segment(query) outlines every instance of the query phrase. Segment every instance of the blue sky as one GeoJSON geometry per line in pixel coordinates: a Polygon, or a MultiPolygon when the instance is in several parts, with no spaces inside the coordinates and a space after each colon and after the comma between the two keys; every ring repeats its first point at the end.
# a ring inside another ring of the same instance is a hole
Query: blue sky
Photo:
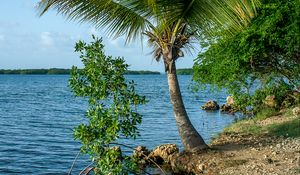
{"type": "MultiPolygon", "coordinates": [[[[107,37],[104,31],[96,29],[87,23],[81,24],[75,21],[69,21],[61,15],[57,15],[55,11],[50,11],[40,18],[34,8],[39,0],[0,0],[0,69],[48,68],[56,67],[57,68],[69,68],[73,65],[82,67],[80,59],[77,53],[74,53],[74,45],[76,41],[81,40],[89,41],[92,33],[103,38],[105,46],[105,50],[108,55],[119,56],[123,56],[129,65],[131,70],[153,70],[163,72],[163,66],[162,62],[158,63],[152,59],[151,50],[146,44],[142,47],[140,41],[125,46],[124,38],[112,39],[107,37]]],[[[194,53],[193,55],[187,54],[184,58],[180,58],[177,62],[177,67],[182,68],[192,67],[193,63],[193,59],[198,53],[194,53]]]]}

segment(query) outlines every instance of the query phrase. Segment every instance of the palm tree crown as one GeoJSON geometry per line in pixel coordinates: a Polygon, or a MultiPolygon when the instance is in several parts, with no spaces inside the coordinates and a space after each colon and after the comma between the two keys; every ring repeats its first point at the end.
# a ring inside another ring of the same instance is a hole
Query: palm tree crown
{"type": "Polygon", "coordinates": [[[149,42],[153,42],[153,46],[155,46],[154,55],[157,60],[163,55],[163,51],[169,47],[174,48],[174,53],[175,59],[184,55],[180,48],[182,48],[187,44],[190,37],[195,37],[202,32],[208,33],[220,28],[226,26],[229,32],[232,32],[240,29],[255,15],[255,7],[259,1],[257,0],[228,0],[224,1],[216,0],[41,0],[38,5],[41,15],[51,8],[55,9],[60,13],[72,20],[77,20],[81,22],[88,21],[98,28],[105,28],[110,36],[114,37],[125,36],[127,43],[138,38],[142,38],[145,33],[149,38],[149,42]]]}

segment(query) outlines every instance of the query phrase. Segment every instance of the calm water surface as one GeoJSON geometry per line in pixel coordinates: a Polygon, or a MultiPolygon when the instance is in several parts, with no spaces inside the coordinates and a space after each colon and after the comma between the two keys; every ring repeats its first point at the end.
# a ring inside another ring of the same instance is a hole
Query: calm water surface
{"type": "MultiPolygon", "coordinates": [[[[67,86],[69,76],[65,75],[0,75],[0,174],[66,174],[79,150],[80,144],[73,139],[73,127],[86,120],[83,116],[87,106],[86,101],[74,97],[67,86]]],[[[126,140],[125,142],[133,146],[142,145],[152,148],[160,144],[167,143],[176,143],[182,148],[175,123],[171,104],[170,104],[168,88],[165,75],[130,75],[126,77],[135,81],[137,85],[137,90],[148,98],[149,102],[140,108],[139,112],[144,115],[143,124],[139,127],[141,136],[136,140],[126,140]]],[[[179,76],[180,85],[186,108],[190,118],[195,127],[203,136],[208,143],[211,138],[234,120],[234,116],[218,113],[220,112],[206,112],[201,110],[200,106],[208,100],[212,99],[216,100],[220,103],[224,103],[227,95],[223,93],[215,94],[205,91],[196,94],[191,92],[188,88],[192,76],[179,76]]],[[[85,167],[89,163],[87,157],[81,155],[73,170],[76,174],[85,167]]]]}

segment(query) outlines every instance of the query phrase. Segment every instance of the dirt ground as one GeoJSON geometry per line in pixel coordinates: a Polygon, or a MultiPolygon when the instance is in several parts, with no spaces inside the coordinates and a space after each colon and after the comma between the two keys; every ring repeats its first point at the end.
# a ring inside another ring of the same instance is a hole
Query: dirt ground
{"type": "MultiPolygon", "coordinates": [[[[192,172],[196,174],[205,174],[214,175],[218,174],[223,175],[293,175],[300,174],[300,138],[289,138],[274,136],[268,136],[263,134],[259,135],[248,135],[237,133],[231,133],[229,134],[223,133],[210,144],[211,149],[196,153],[181,153],[174,164],[180,168],[188,172],[192,172]]],[[[258,122],[259,125],[266,125],[270,123],[281,123],[291,119],[283,119],[282,116],[276,116],[258,122]]],[[[300,130],[300,119],[299,121],[299,132],[300,130]]]]}

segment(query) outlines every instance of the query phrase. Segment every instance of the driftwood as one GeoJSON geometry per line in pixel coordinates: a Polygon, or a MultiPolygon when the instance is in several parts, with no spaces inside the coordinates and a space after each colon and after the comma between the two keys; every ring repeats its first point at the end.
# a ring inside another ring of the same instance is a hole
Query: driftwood
{"type": "Polygon", "coordinates": [[[76,156],[74,160],[68,173],[68,175],[71,175],[72,171],[73,168],[80,154],[80,151],[79,151],[76,156]]]}
{"type": "Polygon", "coordinates": [[[94,168],[95,167],[89,167],[91,166],[95,163],[93,162],[92,162],[82,170],[79,174],[80,175],[84,173],[86,174],[84,175],[88,175],[94,168]]]}

